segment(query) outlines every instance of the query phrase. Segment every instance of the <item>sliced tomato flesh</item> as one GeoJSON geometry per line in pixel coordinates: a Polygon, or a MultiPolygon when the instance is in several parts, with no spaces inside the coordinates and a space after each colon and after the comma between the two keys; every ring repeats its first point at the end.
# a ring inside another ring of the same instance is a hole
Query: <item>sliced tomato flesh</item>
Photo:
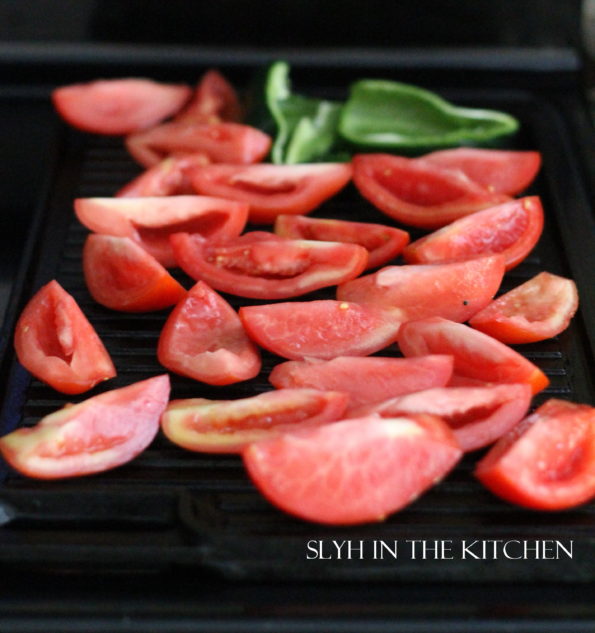
{"type": "Polygon", "coordinates": [[[179,121],[170,121],[126,137],[126,148],[136,161],[147,168],[151,167],[169,156],[174,156],[200,153],[206,155],[211,162],[218,163],[247,164],[259,162],[265,158],[271,146],[271,137],[254,127],[238,123],[226,122],[208,124],[179,121]]]}
{"type": "Polygon", "coordinates": [[[542,272],[514,289],[500,296],[477,313],[470,319],[469,325],[505,343],[518,344],[541,341],[556,336],[567,328],[578,307],[579,301],[576,285],[572,280],[548,273],[542,272]]]}
{"type": "Polygon", "coordinates": [[[498,496],[510,502],[532,509],[554,511],[572,508],[587,502],[595,497],[595,410],[592,406],[550,399],[498,441],[476,466],[475,474],[484,485],[498,496]]]}
{"type": "Polygon", "coordinates": [[[238,453],[249,444],[293,429],[317,425],[341,419],[347,407],[349,395],[341,392],[306,389],[282,389],[240,399],[223,401],[200,399],[177,400],[170,403],[163,415],[161,424],[164,433],[172,442],[186,449],[201,452],[238,453]]]}
{"type": "Polygon", "coordinates": [[[532,394],[529,384],[512,383],[482,387],[439,387],[394,397],[379,403],[365,406],[353,410],[349,415],[355,417],[377,414],[386,417],[393,417],[404,414],[425,413],[436,415],[448,424],[462,449],[466,451],[473,451],[493,443],[515,426],[526,414],[530,405],[532,394]]]}
{"type": "Polygon", "coordinates": [[[250,205],[250,221],[259,224],[273,223],[279,214],[305,214],[311,212],[346,186],[352,175],[352,166],[348,163],[315,163],[313,164],[283,165],[268,164],[242,165],[225,164],[208,166],[195,170],[192,182],[197,192],[207,195],[214,195],[245,202],[250,205]]]}
{"type": "Polygon", "coordinates": [[[297,360],[308,358],[330,359],[339,356],[365,356],[385,348],[396,340],[400,324],[388,314],[372,306],[365,306],[353,303],[330,300],[316,300],[297,302],[285,302],[273,304],[246,306],[240,308],[239,315],[249,336],[262,347],[282,357],[297,360]]]}
{"type": "Polygon", "coordinates": [[[429,318],[404,323],[399,333],[398,342],[399,347],[405,356],[416,356],[430,354],[446,354],[454,356],[454,376],[469,381],[496,383],[527,383],[532,387],[533,393],[539,392],[549,384],[549,379],[538,367],[514,350],[489,336],[462,324],[438,317],[429,318]]]}
{"type": "Polygon", "coordinates": [[[130,238],[93,234],[87,237],[83,250],[83,273],[88,290],[95,300],[102,305],[111,309],[129,312],[143,312],[163,309],[175,304],[183,298],[186,292],[182,285],[172,277],[162,265],[140,246],[130,238]]]}
{"type": "Polygon", "coordinates": [[[204,280],[217,290],[244,297],[260,299],[280,299],[298,296],[354,278],[364,270],[367,262],[367,251],[360,245],[288,239],[270,233],[257,231],[247,233],[234,239],[216,240],[207,240],[199,235],[177,234],[170,238],[174,256],[180,267],[192,278],[204,280]]]}
{"type": "Polygon", "coordinates": [[[277,388],[308,388],[341,391],[350,395],[349,410],[370,403],[376,403],[395,396],[446,385],[452,376],[453,366],[453,358],[445,355],[430,355],[413,358],[399,358],[375,356],[371,357],[351,357],[341,356],[328,360],[315,360],[289,361],[276,365],[269,375],[269,381],[277,388]]]}
{"type": "Polygon", "coordinates": [[[409,242],[409,233],[400,229],[378,224],[319,218],[313,218],[300,215],[278,215],[275,221],[274,230],[276,234],[286,238],[312,240],[335,241],[362,245],[368,252],[368,261],[367,268],[375,268],[384,264],[398,256],[409,242]]]}
{"type": "Polygon", "coordinates": [[[449,169],[419,160],[386,154],[360,154],[353,157],[353,180],[360,193],[370,202],[381,211],[398,222],[421,228],[431,229],[443,226],[457,219],[484,208],[498,204],[511,199],[506,195],[490,191],[473,181],[458,169],[449,169]]]}
{"type": "Polygon", "coordinates": [[[77,404],[67,406],[45,417],[34,427],[17,429],[0,439],[0,452],[11,466],[26,476],[43,479],[56,479],[93,474],[117,467],[132,460],[152,442],[159,429],[159,419],[167,404],[170,390],[170,384],[168,375],[161,375],[121,388],[105,392],[77,404]]]}
{"type": "Polygon", "coordinates": [[[149,79],[126,78],[122,79],[97,80],[90,82],[59,87],[52,92],[52,101],[59,114],[71,125],[87,132],[109,135],[125,135],[154,126],[179,111],[191,95],[191,87],[184,85],[158,83],[149,79]]]}
{"type": "Polygon", "coordinates": [[[376,416],[336,422],[310,429],[303,429],[251,444],[243,452],[244,463],[250,476],[257,487],[270,502],[282,510],[301,519],[324,524],[343,525],[382,521],[390,514],[406,506],[447,474],[461,457],[461,451],[448,428],[440,419],[433,416],[418,415],[386,419],[376,416]]]}
{"type": "Polygon", "coordinates": [[[519,264],[537,244],[543,230],[544,219],[541,201],[538,196],[530,196],[485,209],[460,219],[408,245],[402,253],[407,263],[434,263],[466,259],[489,254],[500,253],[505,257],[507,271],[519,264]]]}
{"type": "Polygon", "coordinates": [[[253,378],[259,373],[261,366],[260,353],[248,338],[237,314],[227,302],[204,282],[199,281],[188,292],[186,296],[174,309],[166,321],[159,338],[157,356],[163,366],[179,374],[213,385],[227,385],[253,378]]]}
{"type": "Polygon", "coordinates": [[[526,189],[534,180],[541,166],[541,154],[536,151],[518,151],[463,147],[432,152],[421,157],[419,161],[429,162],[443,168],[460,170],[469,178],[491,192],[500,193],[512,196],[517,195],[526,189]]]}
{"type": "Polygon", "coordinates": [[[112,378],[117,374],[108,352],[91,324],[83,313],[73,297],[64,290],[54,279],[40,289],[30,300],[19,317],[15,330],[14,343],[17,356],[21,364],[32,374],[58,391],[69,394],[83,393],[103,381],[112,378]]]}
{"type": "Polygon", "coordinates": [[[169,241],[169,235],[183,231],[200,234],[209,237],[226,237],[237,236],[244,228],[247,221],[248,207],[244,204],[212,197],[192,195],[182,195],[165,197],[157,196],[134,198],[79,198],[73,203],[78,220],[89,229],[97,233],[131,238],[138,242],[156,258],[163,266],[174,267],[176,263],[169,241]]]}
{"type": "Polygon", "coordinates": [[[505,261],[501,255],[491,255],[461,262],[427,265],[387,266],[374,273],[342,283],[337,290],[337,299],[375,305],[387,310],[394,314],[402,322],[433,316],[440,316],[455,321],[464,322],[487,305],[499,289],[505,270],[505,261]]]}

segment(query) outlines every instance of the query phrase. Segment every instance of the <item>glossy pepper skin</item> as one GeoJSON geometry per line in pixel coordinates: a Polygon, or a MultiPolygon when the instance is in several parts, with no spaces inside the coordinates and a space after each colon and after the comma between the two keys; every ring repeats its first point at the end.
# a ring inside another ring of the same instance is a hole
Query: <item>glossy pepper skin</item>
{"type": "Polygon", "coordinates": [[[518,120],[506,113],[492,110],[459,107],[445,100],[435,93],[413,85],[393,81],[365,79],[352,83],[350,96],[343,107],[339,124],[339,134],[355,145],[398,150],[421,150],[431,148],[448,147],[466,143],[480,144],[515,132],[519,126],[518,120]]]}

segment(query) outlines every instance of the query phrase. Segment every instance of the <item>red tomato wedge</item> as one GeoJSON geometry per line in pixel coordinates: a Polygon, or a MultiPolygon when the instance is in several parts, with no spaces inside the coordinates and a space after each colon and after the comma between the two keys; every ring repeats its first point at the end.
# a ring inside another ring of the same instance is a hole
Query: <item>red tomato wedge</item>
{"type": "Polygon", "coordinates": [[[517,424],[526,414],[530,406],[532,394],[529,384],[513,383],[481,387],[439,387],[395,397],[380,403],[364,406],[352,411],[349,417],[362,417],[375,414],[385,417],[422,413],[436,415],[449,425],[461,448],[465,451],[472,451],[492,444],[517,424]]]}
{"type": "Polygon", "coordinates": [[[129,462],[151,444],[159,429],[159,419],[167,404],[170,391],[169,376],[161,375],[121,388],[102,393],[77,404],[69,405],[45,417],[34,427],[17,429],[0,439],[0,451],[8,463],[18,471],[29,477],[44,479],[56,479],[87,475],[108,470],[129,462]]]}
{"type": "Polygon", "coordinates": [[[136,161],[147,168],[151,167],[170,155],[177,155],[201,153],[206,155],[211,162],[222,163],[247,164],[259,162],[265,158],[269,151],[272,142],[271,137],[254,127],[237,123],[227,122],[208,124],[171,121],[125,137],[126,148],[136,161]]]}
{"type": "Polygon", "coordinates": [[[319,207],[322,203],[336,194],[351,180],[352,168],[349,163],[316,163],[314,164],[282,165],[271,164],[243,165],[224,164],[207,166],[195,170],[192,180],[193,185],[196,191],[205,195],[214,195],[248,203],[250,207],[250,221],[254,223],[273,223],[279,214],[305,214],[319,207]]]}
{"type": "Polygon", "coordinates": [[[546,272],[542,272],[526,282],[499,297],[473,316],[468,323],[473,327],[505,343],[517,344],[541,341],[555,336],[567,328],[578,307],[579,301],[576,285],[572,280],[557,276],[546,272]]]}
{"type": "Polygon", "coordinates": [[[317,289],[337,284],[355,277],[364,270],[367,262],[367,250],[359,245],[282,238],[271,233],[257,231],[221,241],[183,233],[171,236],[170,240],[176,262],[191,278],[204,280],[217,290],[243,297],[263,299],[279,299],[299,296],[317,289]]]}
{"type": "Polygon", "coordinates": [[[345,393],[308,389],[283,389],[236,400],[221,401],[202,399],[177,400],[170,403],[163,415],[161,423],[163,432],[173,443],[192,451],[216,453],[238,453],[250,443],[274,436],[290,430],[339,420],[345,412],[350,397],[345,393]]]}
{"type": "Polygon", "coordinates": [[[229,237],[239,235],[244,228],[247,220],[248,209],[246,204],[211,197],[192,195],[183,196],[128,198],[80,198],[75,200],[74,205],[75,212],[80,222],[89,229],[97,233],[123,237],[129,237],[138,242],[164,266],[173,267],[176,263],[169,241],[170,234],[181,232],[197,233],[207,237],[229,237]]]}
{"type": "Polygon", "coordinates": [[[179,122],[202,123],[217,123],[225,121],[237,122],[241,120],[242,110],[237,93],[233,87],[222,74],[215,69],[211,69],[202,76],[195,89],[192,98],[185,108],[175,116],[174,120],[179,122]]]}
{"type": "Polygon", "coordinates": [[[414,358],[370,357],[339,357],[328,360],[318,360],[288,361],[275,366],[269,376],[269,381],[277,388],[309,388],[344,392],[350,395],[350,409],[366,404],[379,402],[400,395],[436,387],[443,387],[449,382],[453,371],[453,358],[445,355],[429,355],[414,358]]]}
{"type": "Polygon", "coordinates": [[[131,238],[92,234],[87,237],[83,250],[83,272],[87,287],[92,297],[100,304],[110,309],[128,312],[144,312],[158,310],[174,305],[185,296],[186,290],[167,271],[162,265],[131,238]]]}
{"type": "Polygon", "coordinates": [[[400,324],[383,311],[371,306],[365,306],[354,303],[330,300],[302,301],[240,307],[239,315],[249,336],[262,347],[284,358],[298,360],[309,358],[329,359],[339,356],[365,356],[385,348],[396,340],[400,324]]]}
{"type": "Polygon", "coordinates": [[[68,394],[77,394],[85,392],[104,380],[112,378],[116,375],[116,370],[108,353],[93,327],[83,313],[73,297],[64,290],[56,281],[52,280],[38,291],[25,307],[19,318],[15,328],[14,345],[19,362],[32,374],[58,391],[68,394]]]}
{"type": "Polygon", "coordinates": [[[179,111],[191,97],[192,91],[188,85],[165,84],[146,79],[127,78],[92,81],[88,83],[75,84],[57,88],[52,93],[52,101],[60,116],[72,126],[87,132],[109,135],[125,135],[154,126],[179,111]]]}
{"type": "Polygon", "coordinates": [[[189,174],[195,168],[209,164],[209,158],[204,154],[198,153],[172,157],[168,157],[142,173],[124,186],[116,193],[116,197],[140,197],[186,195],[195,193],[190,181],[189,174]]]}
{"type": "Polygon", "coordinates": [[[360,193],[379,210],[398,222],[417,227],[431,229],[441,227],[457,219],[481,209],[501,203],[510,199],[504,194],[489,191],[466,176],[462,171],[447,169],[424,161],[387,154],[360,154],[353,157],[353,180],[360,193]]]}
{"type": "Polygon", "coordinates": [[[498,441],[476,466],[475,475],[490,490],[499,497],[515,504],[537,510],[556,511],[572,508],[587,502],[595,497],[595,407],[554,399],[550,399],[498,441]]]}
{"type": "Polygon", "coordinates": [[[489,254],[500,253],[505,257],[507,271],[516,266],[527,256],[537,243],[542,233],[544,221],[543,210],[539,196],[530,196],[485,209],[458,220],[410,244],[404,249],[403,256],[408,263],[435,263],[466,259],[489,254]]]}
{"type": "Polygon", "coordinates": [[[527,383],[532,387],[533,393],[537,393],[549,385],[549,379],[538,367],[512,349],[489,336],[467,326],[438,317],[432,317],[403,324],[399,333],[398,346],[406,357],[433,354],[446,354],[454,356],[454,375],[464,380],[479,381],[491,383],[527,383]]]}
{"type": "Polygon", "coordinates": [[[199,281],[187,294],[185,298],[174,308],[163,327],[158,344],[157,354],[159,362],[165,367],[176,373],[213,385],[226,385],[250,379],[256,376],[260,371],[261,363],[259,352],[248,338],[236,313],[228,303],[205,283],[199,281]]]}
{"type": "Polygon", "coordinates": [[[401,229],[377,224],[332,219],[312,218],[301,215],[279,215],[275,220],[274,231],[277,235],[288,238],[297,239],[343,242],[361,245],[368,251],[368,269],[380,266],[399,255],[409,242],[409,234],[401,229]]]}
{"type": "Polygon", "coordinates": [[[375,416],[332,423],[283,435],[251,444],[243,453],[244,463],[251,478],[262,494],[278,508],[299,518],[324,524],[357,524],[384,520],[388,515],[406,506],[447,474],[461,457],[461,451],[447,426],[435,416],[417,415],[386,419],[375,416]]]}
{"type": "Polygon", "coordinates": [[[443,168],[460,170],[470,179],[492,192],[514,196],[525,190],[534,180],[541,166],[541,156],[539,152],[533,151],[523,151],[501,150],[479,148],[461,147],[452,149],[436,151],[425,155],[418,160],[426,161],[443,168]]]}
{"type": "Polygon", "coordinates": [[[498,291],[505,271],[504,259],[500,254],[460,262],[430,265],[388,266],[376,272],[341,284],[337,290],[337,299],[375,305],[390,311],[399,320],[403,322],[433,316],[441,316],[457,322],[467,321],[471,316],[486,306],[498,291]]]}

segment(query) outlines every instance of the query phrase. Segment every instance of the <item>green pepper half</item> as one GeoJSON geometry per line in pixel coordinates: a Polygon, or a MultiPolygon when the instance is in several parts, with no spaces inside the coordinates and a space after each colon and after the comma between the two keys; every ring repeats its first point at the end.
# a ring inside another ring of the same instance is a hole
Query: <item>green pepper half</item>
{"type": "Polygon", "coordinates": [[[519,127],[519,121],[507,113],[492,110],[458,107],[441,98],[437,94],[412,85],[385,80],[361,80],[352,84],[350,95],[342,110],[339,125],[339,133],[353,144],[370,147],[402,150],[456,146],[462,144],[481,144],[515,132],[519,127]]]}
{"type": "Polygon", "coordinates": [[[340,103],[306,97],[291,93],[289,78],[289,66],[286,62],[278,61],[271,65],[268,71],[265,86],[265,98],[268,109],[277,126],[277,132],[271,152],[271,161],[276,164],[311,162],[326,156],[338,137],[337,131],[341,107],[340,103]]]}

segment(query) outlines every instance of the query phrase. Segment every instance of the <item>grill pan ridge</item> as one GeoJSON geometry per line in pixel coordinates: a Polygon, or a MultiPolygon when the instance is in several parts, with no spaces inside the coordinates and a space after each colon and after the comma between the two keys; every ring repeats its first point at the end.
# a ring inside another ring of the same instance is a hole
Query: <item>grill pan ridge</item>
{"type": "MultiPolygon", "coordinates": [[[[568,512],[542,515],[512,507],[488,494],[470,474],[478,454],[468,456],[444,482],[383,524],[346,528],[327,528],[302,522],[273,509],[257,492],[248,479],[238,457],[194,454],[177,448],[160,435],[148,450],[127,466],[90,478],[50,483],[28,480],[5,468],[0,497],[0,519],[4,524],[0,563],[82,568],[137,569],[200,567],[232,579],[331,580],[468,581],[470,573],[478,581],[595,581],[595,503],[568,512]],[[403,541],[410,539],[449,540],[456,543],[477,539],[561,539],[574,542],[574,559],[565,561],[462,560],[306,560],[306,545],[310,540],[403,541]]],[[[595,404],[593,367],[595,320],[593,289],[586,285],[593,272],[593,242],[588,242],[594,218],[569,139],[571,134],[557,103],[531,91],[487,89],[450,89],[442,93],[459,103],[506,110],[521,119],[522,131],[510,144],[512,148],[541,150],[545,165],[528,193],[541,195],[546,213],[545,233],[534,252],[504,279],[503,292],[544,270],[576,279],[582,305],[568,330],[552,340],[517,348],[546,372],[552,383],[534,402],[554,397],[595,404]],[[588,241],[571,252],[568,218],[581,224],[573,230],[588,241]]],[[[133,315],[114,313],[92,302],[81,273],[81,250],[87,231],[75,219],[71,206],[75,197],[110,196],[140,171],[117,139],[89,136],[63,128],[49,199],[39,208],[42,215],[27,279],[19,289],[21,307],[37,288],[55,277],[76,299],[106,345],[118,369],[118,377],[91,393],[118,387],[164,372],[155,357],[157,336],[168,312],[133,315]]],[[[0,425],[4,432],[21,425],[29,426],[73,398],[66,398],[29,376],[15,361],[10,346],[4,361],[5,395],[0,425]]],[[[256,379],[218,389],[172,375],[172,397],[240,398],[271,389],[265,377],[279,359],[264,352],[262,373],[256,379]]],[[[322,206],[313,216],[384,222],[388,219],[363,200],[352,186],[322,206]]],[[[332,298],[332,289],[314,292],[304,298],[332,298]]],[[[235,308],[255,301],[226,296],[235,308]]],[[[341,94],[342,86],[326,86],[327,94],[341,94]]],[[[177,277],[188,288],[192,282],[178,271],[177,277]]]]}

